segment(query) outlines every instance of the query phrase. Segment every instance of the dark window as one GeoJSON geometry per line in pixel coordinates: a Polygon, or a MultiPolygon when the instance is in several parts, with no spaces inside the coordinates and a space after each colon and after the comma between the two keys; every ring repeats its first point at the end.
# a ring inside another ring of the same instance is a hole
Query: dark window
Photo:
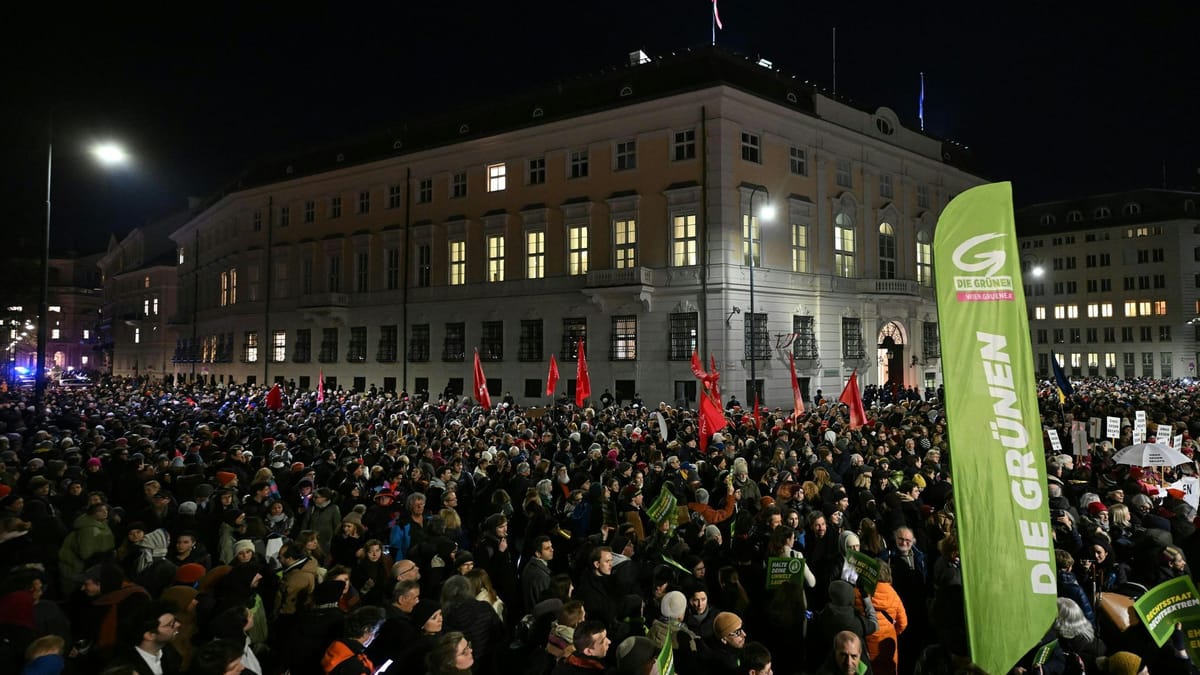
{"type": "Polygon", "coordinates": [[[323,336],[318,359],[322,363],[331,363],[337,361],[338,347],[338,328],[323,328],[323,336]]]}
{"type": "Polygon", "coordinates": [[[311,350],[312,334],[311,329],[298,329],[296,335],[296,341],[292,358],[293,362],[302,363],[307,363],[311,361],[311,350]]]}
{"type": "Polygon", "coordinates": [[[480,359],[486,361],[501,361],[503,358],[503,321],[487,321],[482,323],[482,333],[480,341],[480,359]]]}
{"type": "Polygon", "coordinates": [[[543,398],[545,395],[542,384],[543,381],[539,379],[524,379],[524,397],[529,398],[543,398]]]}
{"type": "Polygon", "coordinates": [[[520,343],[518,357],[519,361],[532,362],[540,362],[543,357],[543,323],[541,319],[521,320],[520,343]]]}
{"type": "Polygon", "coordinates": [[[445,332],[442,357],[442,360],[448,362],[460,362],[465,360],[465,323],[447,323],[445,326],[445,332]]]}
{"type": "Polygon", "coordinates": [[[409,362],[428,362],[430,358],[430,324],[413,324],[411,330],[407,358],[409,362]]]}
{"type": "Polygon", "coordinates": [[[756,313],[752,315],[747,312],[745,315],[744,324],[745,335],[744,340],[744,353],[746,359],[763,360],[770,358],[769,345],[769,335],[767,329],[767,313],[756,313]]]}
{"type": "Polygon", "coordinates": [[[815,330],[815,316],[793,315],[793,328],[794,338],[792,346],[794,358],[813,360],[819,358],[818,347],[815,330]]]}
{"type": "Polygon", "coordinates": [[[562,347],[560,354],[560,359],[576,359],[578,355],[578,344],[581,340],[585,341],[585,353],[586,351],[587,327],[586,318],[563,318],[562,347]]]}
{"type": "Polygon", "coordinates": [[[396,391],[397,383],[397,378],[393,376],[385,376],[383,379],[383,392],[389,392],[393,393],[396,391]]]}
{"type": "Polygon", "coordinates": [[[366,388],[366,378],[363,376],[355,376],[353,379],[353,390],[356,392],[365,392],[366,388]]]}
{"type": "Polygon", "coordinates": [[[861,331],[861,320],[857,318],[842,317],[842,340],[843,358],[848,359],[860,359],[865,358],[865,351],[861,331]]]}
{"type": "Polygon", "coordinates": [[[927,321],[923,323],[923,358],[926,360],[940,358],[940,345],[939,326],[937,322],[927,321]]]}
{"type": "Polygon", "coordinates": [[[395,362],[397,360],[398,346],[398,325],[383,325],[381,329],[376,361],[383,363],[395,362]]]}
{"type": "Polygon", "coordinates": [[[360,327],[351,327],[351,331],[349,345],[346,359],[349,362],[361,363],[366,361],[367,339],[367,335],[366,326],[360,327]]]}
{"type": "Polygon", "coordinates": [[[431,264],[432,258],[431,245],[427,244],[422,244],[417,247],[417,274],[416,285],[419,287],[429,287],[431,284],[431,264]]]}
{"type": "Polygon", "coordinates": [[[690,360],[692,354],[698,347],[698,313],[694,312],[670,313],[670,331],[669,360],[676,361],[685,361],[690,360]]]}

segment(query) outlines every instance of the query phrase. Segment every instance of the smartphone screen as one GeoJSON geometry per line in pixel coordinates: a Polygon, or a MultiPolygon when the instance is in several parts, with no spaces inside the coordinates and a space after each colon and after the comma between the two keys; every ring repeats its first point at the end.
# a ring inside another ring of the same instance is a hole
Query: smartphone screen
{"type": "Polygon", "coordinates": [[[378,675],[385,672],[392,665],[393,661],[389,659],[383,663],[379,668],[375,670],[375,675],[378,675]]]}

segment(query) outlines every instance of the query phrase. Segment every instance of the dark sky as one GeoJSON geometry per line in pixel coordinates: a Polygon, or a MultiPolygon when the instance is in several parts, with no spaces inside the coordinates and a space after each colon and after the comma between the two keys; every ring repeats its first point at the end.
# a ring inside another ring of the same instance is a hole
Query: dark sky
{"type": "MultiPolygon", "coordinates": [[[[211,195],[253,159],[316,146],[422,115],[624,63],[628,52],[640,47],[653,56],[709,42],[712,6],[705,0],[471,2],[402,0],[386,6],[346,3],[322,11],[275,3],[168,5],[171,14],[63,10],[22,23],[10,22],[4,50],[3,125],[10,137],[0,158],[4,171],[0,194],[11,209],[6,229],[30,232],[40,227],[45,193],[45,137],[52,109],[55,133],[53,248],[100,251],[108,238],[182,206],[189,195],[211,195]],[[124,141],[137,160],[133,168],[111,173],[99,171],[82,150],[90,139],[108,136],[124,141]]],[[[746,55],[767,58],[783,71],[828,87],[831,83],[831,31],[838,27],[838,90],[867,108],[888,105],[914,126],[920,71],[926,72],[926,131],[971,146],[985,178],[1014,181],[1016,204],[1164,184],[1176,188],[1196,188],[1200,163],[1200,87],[1195,43],[1200,14],[1193,2],[1131,3],[1112,11],[1088,5],[1085,12],[998,2],[990,11],[981,3],[820,3],[791,0],[719,0],[724,28],[717,43],[746,55]]]]}

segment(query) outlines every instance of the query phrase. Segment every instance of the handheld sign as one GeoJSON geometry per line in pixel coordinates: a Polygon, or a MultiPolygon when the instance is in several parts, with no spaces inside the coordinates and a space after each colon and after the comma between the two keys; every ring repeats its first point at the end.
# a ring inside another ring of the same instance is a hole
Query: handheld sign
{"type": "Polygon", "coordinates": [[[1171,637],[1175,630],[1176,623],[1182,624],[1182,630],[1187,639],[1186,647],[1193,664],[1200,663],[1200,638],[1190,636],[1200,636],[1200,599],[1190,577],[1185,576],[1172,579],[1151,589],[1134,602],[1134,609],[1158,646],[1163,646],[1171,637]]]}
{"type": "Polygon", "coordinates": [[[1088,423],[1089,424],[1088,431],[1090,438],[1095,439],[1101,437],[1102,421],[1099,417],[1090,417],[1088,423]]]}
{"type": "Polygon", "coordinates": [[[878,584],[880,563],[878,559],[870,555],[857,551],[849,550],[847,560],[858,574],[864,591],[867,595],[873,595],[878,584]]]}
{"type": "Polygon", "coordinates": [[[1157,427],[1156,443],[1158,443],[1171,446],[1172,442],[1172,436],[1173,426],[1166,424],[1159,424],[1157,427]]]}
{"type": "Polygon", "coordinates": [[[767,563],[766,589],[776,588],[793,579],[799,579],[802,584],[805,560],[791,557],[769,557],[767,563]]]}
{"type": "Polygon", "coordinates": [[[1062,446],[1061,441],[1058,435],[1057,430],[1053,429],[1049,429],[1047,432],[1050,440],[1052,448],[1057,452],[1062,452],[1062,446]]]}
{"type": "Polygon", "coordinates": [[[1106,419],[1106,432],[1105,437],[1111,439],[1120,439],[1120,417],[1107,416],[1106,419]]]}

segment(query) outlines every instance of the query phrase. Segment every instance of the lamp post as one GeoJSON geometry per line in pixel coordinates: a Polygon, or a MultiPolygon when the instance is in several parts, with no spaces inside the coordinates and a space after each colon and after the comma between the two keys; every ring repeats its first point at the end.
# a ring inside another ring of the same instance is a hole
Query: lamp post
{"type": "MultiPolygon", "coordinates": [[[[42,254],[42,273],[37,332],[37,348],[35,378],[35,411],[40,416],[45,417],[44,399],[45,387],[49,297],[49,261],[51,222],[51,192],[53,172],[53,142],[52,134],[47,144],[46,200],[44,234],[44,244],[42,254]]],[[[128,156],[121,146],[111,142],[93,144],[90,150],[97,161],[106,166],[116,166],[126,164],[128,156]]]]}
{"type": "Polygon", "coordinates": [[[754,275],[755,261],[755,221],[754,198],[760,191],[766,195],[767,203],[762,206],[758,214],[759,236],[761,240],[761,223],[770,220],[774,217],[774,210],[769,201],[770,197],[768,189],[760,185],[755,185],[751,192],[749,202],[749,223],[748,252],[749,274],[750,314],[750,352],[751,384],[756,400],[761,398],[756,375],[756,358],[757,354],[754,275]]]}

